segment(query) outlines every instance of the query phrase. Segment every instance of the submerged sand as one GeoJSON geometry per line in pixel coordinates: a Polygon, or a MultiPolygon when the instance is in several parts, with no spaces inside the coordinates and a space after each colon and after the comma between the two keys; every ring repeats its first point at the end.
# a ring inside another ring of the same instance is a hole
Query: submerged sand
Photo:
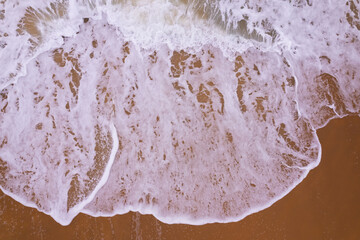
{"type": "Polygon", "coordinates": [[[0,198],[0,239],[240,239],[357,239],[360,235],[360,176],[360,117],[348,117],[333,120],[324,128],[317,130],[323,150],[321,164],[309,173],[305,180],[286,196],[267,209],[255,214],[250,215],[240,222],[224,224],[210,224],[199,226],[181,225],[169,225],[160,222],[152,216],[148,215],[144,216],[137,213],[131,213],[110,218],[94,218],[80,213],[69,226],[61,226],[50,217],[31,208],[26,207],[1,193],[0,198]]]}

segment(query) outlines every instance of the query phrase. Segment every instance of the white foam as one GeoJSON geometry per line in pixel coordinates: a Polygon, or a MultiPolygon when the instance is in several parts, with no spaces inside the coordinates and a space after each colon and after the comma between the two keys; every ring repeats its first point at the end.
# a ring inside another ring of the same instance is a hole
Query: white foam
{"type": "Polygon", "coordinates": [[[24,2],[5,2],[2,6],[5,12],[0,29],[0,63],[6,70],[0,74],[1,99],[0,108],[0,165],[4,166],[0,181],[1,190],[18,201],[48,214],[65,226],[80,212],[96,216],[109,216],[134,211],[154,215],[163,222],[197,224],[238,221],[250,214],[268,207],[291,191],[320,161],[321,147],[315,130],[324,126],[330,119],[360,112],[360,82],[357,68],[360,64],[359,21],[355,9],[359,4],[351,0],[349,4],[300,1],[227,1],[207,2],[193,1],[186,4],[177,1],[143,0],[132,2],[70,0],[54,7],[48,1],[24,2]],[[39,34],[35,34],[25,27],[20,27],[21,35],[15,29],[27,11],[33,17],[39,34]],[[83,24],[83,18],[90,18],[89,22],[83,24]],[[64,15],[59,12],[60,5],[64,10],[64,15]]]}

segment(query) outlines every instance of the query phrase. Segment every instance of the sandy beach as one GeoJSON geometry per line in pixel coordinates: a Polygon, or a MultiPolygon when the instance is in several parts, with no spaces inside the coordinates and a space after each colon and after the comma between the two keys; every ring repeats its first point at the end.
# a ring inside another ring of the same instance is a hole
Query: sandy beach
{"type": "Polygon", "coordinates": [[[360,118],[355,116],[332,120],[325,128],[318,130],[318,134],[322,145],[322,157],[320,165],[309,173],[305,180],[286,196],[267,209],[249,216],[239,222],[224,224],[210,224],[199,226],[165,224],[148,215],[144,216],[137,213],[130,213],[110,218],[96,218],[81,214],[75,218],[69,226],[64,227],[55,222],[52,218],[34,209],[25,207],[1,193],[0,198],[0,239],[293,239],[357,239],[360,235],[360,166],[360,118]]]}
{"type": "Polygon", "coordinates": [[[132,1],[108,0],[20,1],[0,0],[0,153],[0,239],[182,239],[250,239],[311,239],[360,239],[360,71],[360,36],[359,1],[284,1],[136,0],[132,1]]]}

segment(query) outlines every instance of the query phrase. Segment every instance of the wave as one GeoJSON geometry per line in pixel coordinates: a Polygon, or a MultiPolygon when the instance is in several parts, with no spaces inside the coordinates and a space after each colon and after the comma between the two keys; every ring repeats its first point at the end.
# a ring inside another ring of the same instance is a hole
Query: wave
{"type": "Polygon", "coordinates": [[[360,114],[359,41],[360,24],[357,1],[316,3],[311,1],[144,1],[70,1],[2,1],[0,11],[0,63],[5,70],[0,73],[0,189],[21,203],[48,214],[61,224],[66,226],[80,212],[96,216],[109,216],[134,211],[152,214],[164,222],[195,224],[238,221],[251,213],[262,210],[284,196],[306,177],[309,171],[318,165],[321,157],[321,149],[316,130],[326,125],[331,118],[360,114]]]}

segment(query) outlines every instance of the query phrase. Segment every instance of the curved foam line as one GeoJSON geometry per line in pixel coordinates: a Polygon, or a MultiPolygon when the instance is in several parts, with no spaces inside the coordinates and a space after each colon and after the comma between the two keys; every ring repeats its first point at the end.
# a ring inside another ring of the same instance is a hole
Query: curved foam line
{"type": "Polygon", "coordinates": [[[110,174],[110,171],[114,162],[115,156],[118,150],[119,146],[119,142],[117,132],[115,127],[113,123],[110,124],[110,129],[113,142],[113,147],[110,155],[109,160],[106,166],[103,174],[99,182],[93,191],[85,200],[78,204],[69,211],[69,217],[66,219],[56,219],[57,222],[64,226],[69,225],[75,216],[89,203],[93,200],[99,190],[104,186],[108,179],[110,174]]]}
{"type": "Polygon", "coordinates": [[[118,151],[119,147],[119,140],[116,129],[113,123],[111,123],[110,126],[111,136],[113,140],[113,146],[108,163],[107,163],[103,174],[99,182],[92,193],[83,201],[70,210],[70,217],[68,221],[57,221],[62,225],[69,225],[74,217],[89,203],[93,200],[97,193],[105,184],[109,178],[111,168],[114,162],[116,153],[118,151]]]}
{"type": "Polygon", "coordinates": [[[57,222],[62,225],[65,226],[69,225],[72,221],[81,211],[85,206],[93,200],[99,190],[104,186],[107,181],[109,177],[111,168],[113,164],[115,157],[119,147],[119,142],[117,132],[115,127],[113,123],[110,124],[110,129],[113,141],[113,147],[110,155],[109,160],[105,168],[103,175],[95,188],[88,198],[83,201],[70,210],[68,217],[64,219],[63,217],[58,215],[57,212],[52,211],[48,212],[38,208],[39,207],[35,204],[26,200],[23,198],[5,189],[0,185],[1,191],[6,195],[25,206],[37,209],[38,211],[50,216],[57,222]]]}

